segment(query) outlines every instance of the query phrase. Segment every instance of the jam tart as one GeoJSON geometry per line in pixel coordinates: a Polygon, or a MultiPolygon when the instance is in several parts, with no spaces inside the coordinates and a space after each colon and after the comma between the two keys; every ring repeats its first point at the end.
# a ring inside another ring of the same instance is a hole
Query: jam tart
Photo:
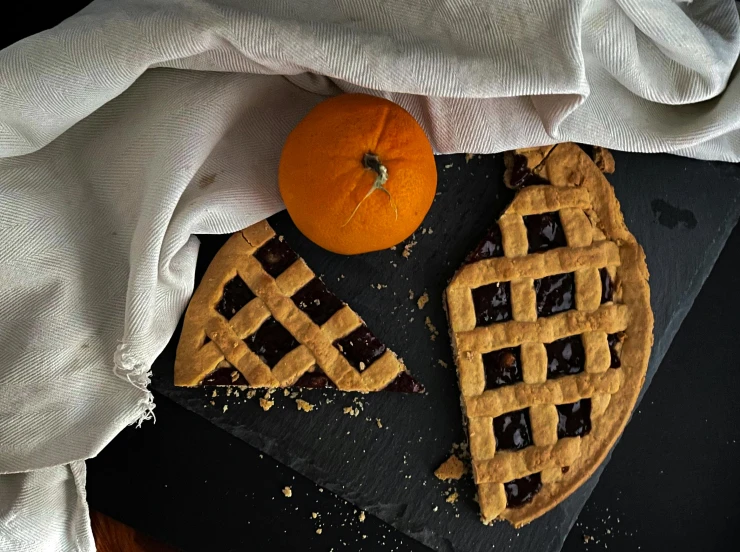
{"type": "Polygon", "coordinates": [[[372,332],[352,309],[332,293],[299,256],[264,220],[231,236],[211,262],[187,309],[176,355],[174,377],[175,385],[187,387],[233,385],[272,388],[280,387],[333,388],[343,391],[371,392],[376,391],[423,392],[423,386],[409,374],[401,360],[372,332]]]}
{"type": "Polygon", "coordinates": [[[505,185],[518,190],[511,204],[454,276],[446,290],[445,299],[470,446],[474,476],[483,523],[503,518],[518,527],[549,511],[581,485],[601,463],[627,423],[645,378],[652,342],[653,316],[650,306],[648,274],[643,251],[625,225],[614,191],[595,163],[575,144],[567,143],[506,153],[505,185]]]}

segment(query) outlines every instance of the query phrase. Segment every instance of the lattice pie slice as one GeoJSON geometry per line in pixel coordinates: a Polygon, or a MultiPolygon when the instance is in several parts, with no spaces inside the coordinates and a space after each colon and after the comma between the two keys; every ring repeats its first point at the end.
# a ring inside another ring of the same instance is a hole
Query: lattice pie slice
{"type": "Polygon", "coordinates": [[[332,387],[345,391],[381,391],[420,392],[424,389],[406,370],[401,361],[370,330],[353,310],[330,292],[305,263],[266,222],[262,221],[233,235],[214,257],[192,299],[186,313],[175,362],[175,386],[217,385],[246,385],[252,387],[332,387]]]}
{"type": "Polygon", "coordinates": [[[568,496],[594,472],[624,428],[644,380],[652,342],[653,317],[649,302],[648,274],[642,249],[627,229],[612,188],[590,158],[578,146],[569,143],[508,153],[505,180],[510,187],[519,188],[514,200],[452,280],[446,291],[446,303],[470,443],[473,467],[483,522],[501,518],[519,527],[546,512],[568,496]]]}

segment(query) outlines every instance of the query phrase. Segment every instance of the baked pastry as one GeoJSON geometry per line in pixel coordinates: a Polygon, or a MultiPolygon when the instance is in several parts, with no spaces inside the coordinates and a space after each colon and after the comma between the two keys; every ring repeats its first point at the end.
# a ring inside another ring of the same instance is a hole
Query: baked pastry
{"type": "Polygon", "coordinates": [[[252,387],[333,387],[345,391],[379,391],[422,392],[423,388],[407,371],[401,360],[376,337],[353,310],[334,295],[266,221],[261,221],[231,236],[211,262],[187,309],[176,355],[174,381],[176,386],[244,385],[252,387]]]}
{"type": "Polygon", "coordinates": [[[446,290],[446,306],[470,444],[473,470],[483,522],[504,519],[519,527],[553,508],[583,483],[603,460],[626,424],[644,380],[652,342],[653,315],[650,306],[647,270],[642,249],[626,227],[614,191],[591,159],[576,144],[568,143],[507,153],[505,183],[519,190],[507,209],[455,275],[446,290]]]}

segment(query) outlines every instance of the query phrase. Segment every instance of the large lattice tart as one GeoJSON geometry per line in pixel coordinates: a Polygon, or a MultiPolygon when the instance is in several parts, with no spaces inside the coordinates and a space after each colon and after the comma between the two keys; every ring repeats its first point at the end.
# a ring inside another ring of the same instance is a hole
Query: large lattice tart
{"type": "Polygon", "coordinates": [[[176,355],[174,381],[179,386],[218,385],[246,385],[252,387],[335,387],[340,390],[366,392],[383,390],[419,393],[423,388],[406,370],[401,360],[375,336],[353,310],[330,292],[306,264],[266,222],[262,221],[232,235],[211,262],[188,307],[176,355]]]}
{"type": "Polygon", "coordinates": [[[624,428],[644,380],[652,341],[653,318],[649,300],[648,275],[643,251],[626,227],[614,191],[591,159],[578,146],[569,143],[507,153],[506,185],[519,189],[513,201],[452,280],[446,291],[446,302],[482,518],[487,523],[499,518],[520,526],[545,513],[569,495],[594,472],[624,428]]]}

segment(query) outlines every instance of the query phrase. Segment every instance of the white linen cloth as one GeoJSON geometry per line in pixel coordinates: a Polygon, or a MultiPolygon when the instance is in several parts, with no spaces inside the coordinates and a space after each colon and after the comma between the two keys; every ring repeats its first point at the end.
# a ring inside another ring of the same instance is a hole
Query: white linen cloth
{"type": "Polygon", "coordinates": [[[680,3],[669,0],[433,0],[413,2],[406,0],[99,0],[57,27],[0,50],[0,474],[0,538],[0,551],[93,551],[84,491],[84,459],[94,456],[125,426],[150,417],[149,368],[168,341],[191,294],[198,243],[194,233],[230,233],[283,208],[276,188],[276,169],[283,141],[297,121],[324,96],[344,91],[365,91],[390,98],[407,108],[425,128],[436,151],[484,153],[570,140],[635,151],[668,151],[705,159],[740,160],[740,83],[734,68],[740,48],[738,9],[732,0],[680,3]]]}

